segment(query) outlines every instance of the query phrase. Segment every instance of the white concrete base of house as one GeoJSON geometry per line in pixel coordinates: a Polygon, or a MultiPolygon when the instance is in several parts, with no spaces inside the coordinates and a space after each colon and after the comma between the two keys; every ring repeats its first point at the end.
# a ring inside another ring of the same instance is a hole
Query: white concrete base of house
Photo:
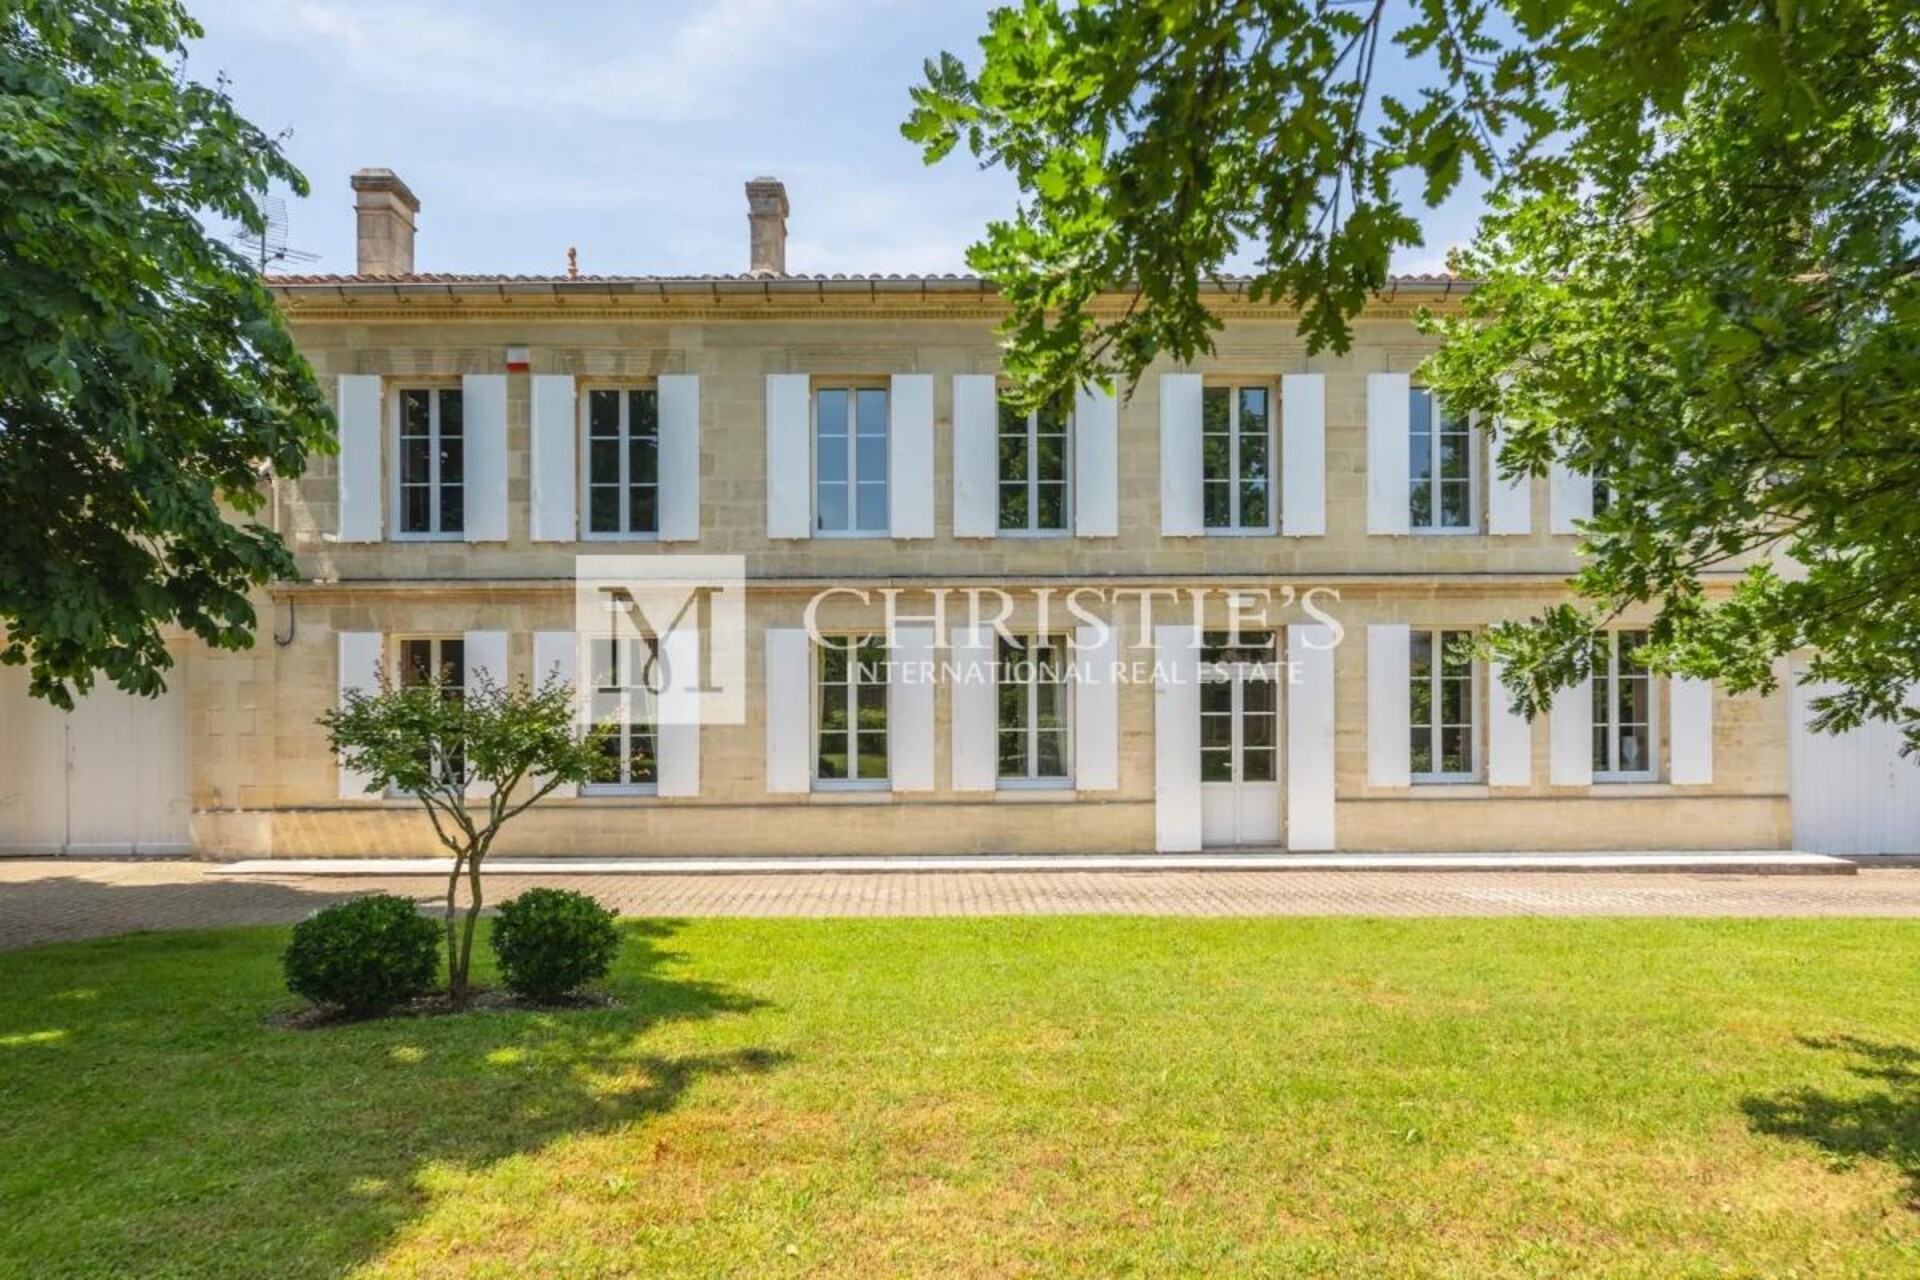
{"type": "MultiPolygon", "coordinates": [[[[1441,872],[1445,871],[1654,872],[1742,874],[1855,874],[1855,864],[1843,858],[1790,851],[1548,853],[1297,854],[1249,851],[1226,854],[1148,855],[1011,855],[826,857],[494,858],[485,865],[497,875],[719,875],[821,873],[856,874],[967,872],[1352,871],[1441,872]]],[[[452,862],[439,858],[382,858],[374,859],[258,859],[224,864],[211,869],[215,875],[322,876],[411,876],[448,874],[452,862]]]]}

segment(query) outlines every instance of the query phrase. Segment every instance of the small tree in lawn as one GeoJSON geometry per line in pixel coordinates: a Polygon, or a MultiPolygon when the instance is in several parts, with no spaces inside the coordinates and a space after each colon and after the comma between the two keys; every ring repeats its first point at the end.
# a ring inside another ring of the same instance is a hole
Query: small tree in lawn
{"type": "Polygon", "coordinates": [[[396,684],[382,672],[377,692],[347,691],[342,705],[320,717],[342,768],[366,776],[370,788],[411,793],[424,805],[440,842],[454,857],[444,902],[450,997],[456,1006],[466,1002],[475,929],[483,904],[482,867],[502,827],[561,786],[590,780],[601,763],[598,735],[575,736],[573,689],[556,678],[539,687],[500,684],[481,670],[460,687],[437,678],[414,684],[396,684]],[[470,887],[464,923],[458,919],[458,894],[463,876],[470,887]]]}

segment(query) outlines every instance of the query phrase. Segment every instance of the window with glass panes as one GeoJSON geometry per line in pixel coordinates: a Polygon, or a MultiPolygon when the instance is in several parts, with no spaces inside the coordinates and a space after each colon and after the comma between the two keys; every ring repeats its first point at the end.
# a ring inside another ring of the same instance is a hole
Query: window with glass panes
{"type": "Polygon", "coordinates": [[[888,451],[889,407],[886,387],[819,387],[815,393],[815,531],[825,533],[884,535],[889,532],[888,451]]]}
{"type": "Polygon", "coordinates": [[[418,535],[456,534],[464,531],[463,397],[460,388],[405,388],[398,392],[398,533],[418,535]]]}
{"type": "Polygon", "coordinates": [[[1266,532],[1273,528],[1272,491],[1272,460],[1273,448],[1269,389],[1262,386],[1207,386],[1202,391],[1202,455],[1203,517],[1205,529],[1228,532],[1266,532]]]}
{"type": "Polygon", "coordinates": [[[657,785],[658,746],[657,693],[663,687],[657,638],[649,636],[600,637],[591,644],[592,671],[590,712],[593,723],[601,733],[602,759],[588,787],[593,788],[646,790],[657,785]]]}
{"type": "Polygon", "coordinates": [[[1004,402],[999,405],[998,430],[999,482],[999,530],[1008,533],[1064,532],[1068,526],[1068,459],[1070,411],[1065,400],[1057,400],[1034,412],[1023,412],[1004,402]]]}
{"type": "Polygon", "coordinates": [[[818,648],[816,779],[823,783],[882,783],[888,775],[887,645],[879,635],[827,637],[818,648]]]}
{"type": "Polygon", "coordinates": [[[1060,636],[1001,638],[998,643],[998,777],[1003,784],[1062,782],[1068,777],[1068,703],[1069,657],[1065,638],[1060,636]]]}
{"type": "Polygon", "coordinates": [[[1466,417],[1448,415],[1430,390],[1416,387],[1410,393],[1409,440],[1410,526],[1413,531],[1471,530],[1475,524],[1475,473],[1472,426],[1466,417]]]}
{"type": "Polygon", "coordinates": [[[1409,636],[1411,776],[1421,781],[1455,781],[1472,779],[1478,770],[1474,716],[1476,704],[1476,666],[1471,654],[1472,633],[1464,630],[1413,630],[1409,636]]]}
{"type": "Polygon", "coordinates": [[[659,529],[659,432],[657,392],[651,388],[598,388],[587,391],[587,457],[586,461],[587,531],[591,536],[656,535],[659,529]]]}
{"type": "Polygon", "coordinates": [[[1653,730],[1654,716],[1654,687],[1652,674],[1636,655],[1647,640],[1646,631],[1613,631],[1596,638],[1591,682],[1593,714],[1593,771],[1596,779],[1652,779],[1656,770],[1653,730]]]}
{"type": "Polygon", "coordinates": [[[1201,781],[1207,783],[1273,782],[1277,780],[1278,748],[1278,636],[1267,632],[1234,634],[1210,632],[1203,634],[1200,675],[1201,781]]]}
{"type": "MultiPolygon", "coordinates": [[[[396,642],[396,656],[399,683],[402,688],[422,688],[437,681],[444,697],[463,698],[466,669],[463,637],[451,637],[405,637],[396,642]]],[[[464,758],[456,746],[436,762],[436,776],[445,779],[464,777],[464,758]]]]}

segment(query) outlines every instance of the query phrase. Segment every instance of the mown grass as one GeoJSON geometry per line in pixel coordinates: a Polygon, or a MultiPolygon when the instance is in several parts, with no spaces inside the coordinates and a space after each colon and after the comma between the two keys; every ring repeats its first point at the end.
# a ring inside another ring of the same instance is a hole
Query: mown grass
{"type": "Polygon", "coordinates": [[[291,1006],[276,973],[284,930],[139,936],[0,954],[0,1275],[274,1276],[365,1275],[927,1276],[1020,1275],[1660,1276],[1920,1275],[1920,1030],[1913,1013],[1920,931],[1902,922],[1809,921],[1002,919],[634,922],[615,982],[621,1009],[560,1015],[492,1013],[285,1032],[262,1017],[291,1006]]]}

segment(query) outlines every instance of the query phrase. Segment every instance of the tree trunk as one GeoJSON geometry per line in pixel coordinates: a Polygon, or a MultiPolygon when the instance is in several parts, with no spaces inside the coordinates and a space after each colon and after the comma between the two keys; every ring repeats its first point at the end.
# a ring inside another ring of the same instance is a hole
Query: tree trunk
{"type": "Polygon", "coordinates": [[[470,898],[461,938],[458,985],[453,997],[454,1006],[462,1007],[466,1004],[469,992],[469,976],[473,944],[477,923],[484,904],[480,871],[481,853],[477,849],[469,852],[466,860],[470,891],[470,898]]]}
{"type": "Polygon", "coordinates": [[[465,999],[465,973],[459,962],[456,927],[457,909],[457,894],[462,872],[462,859],[456,855],[448,883],[445,906],[445,927],[449,973],[449,994],[456,1006],[465,999]]]}

